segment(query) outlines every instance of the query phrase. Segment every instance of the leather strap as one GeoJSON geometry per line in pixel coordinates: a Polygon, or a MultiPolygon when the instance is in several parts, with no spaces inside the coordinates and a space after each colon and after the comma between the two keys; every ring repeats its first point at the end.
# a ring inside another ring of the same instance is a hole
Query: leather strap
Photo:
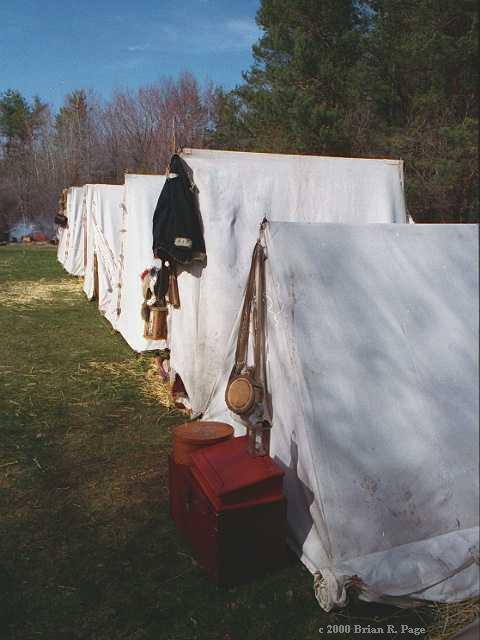
{"type": "Polygon", "coordinates": [[[248,278],[243,303],[236,349],[235,362],[229,378],[229,383],[244,372],[247,366],[250,322],[253,326],[253,344],[254,366],[250,373],[253,382],[259,385],[263,390],[263,405],[264,419],[271,422],[270,400],[266,392],[266,365],[265,342],[265,250],[261,243],[257,242],[254,249],[248,278]]]}
{"type": "MultiPolygon", "coordinates": [[[[246,367],[247,363],[248,347],[253,300],[255,295],[256,290],[258,266],[261,254],[263,254],[263,247],[257,242],[253,252],[249,274],[245,291],[240,321],[235,357],[235,362],[231,373],[230,378],[241,374],[246,367]]],[[[255,344],[259,341],[254,336],[254,355],[256,353],[255,344]]]]}

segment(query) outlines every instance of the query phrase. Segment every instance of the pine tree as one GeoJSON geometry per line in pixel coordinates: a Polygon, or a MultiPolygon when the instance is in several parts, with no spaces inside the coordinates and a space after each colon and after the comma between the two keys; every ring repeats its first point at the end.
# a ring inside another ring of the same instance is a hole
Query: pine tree
{"type": "Polygon", "coordinates": [[[352,71],[360,54],[361,40],[365,20],[356,3],[351,0],[264,0],[257,16],[257,21],[264,31],[264,35],[254,49],[255,65],[245,76],[245,84],[235,92],[247,109],[240,120],[259,148],[266,150],[324,153],[348,153],[351,145],[345,130],[345,118],[350,101],[350,85],[352,71]]]}
{"type": "Polygon", "coordinates": [[[211,143],[224,147],[263,151],[401,158],[405,159],[408,208],[417,221],[470,221],[478,219],[478,10],[473,0],[285,0],[262,0],[256,21],[263,30],[263,36],[253,50],[256,64],[244,76],[244,83],[231,93],[220,97],[216,129],[211,143]]]}
{"type": "Polygon", "coordinates": [[[4,139],[5,151],[7,154],[24,145],[31,142],[35,135],[37,129],[41,126],[47,105],[41,102],[39,98],[35,97],[31,106],[18,90],[7,90],[0,97],[0,133],[4,139]]]}
{"type": "Polygon", "coordinates": [[[477,152],[478,130],[478,14],[476,5],[469,0],[392,0],[376,0],[370,3],[373,13],[372,28],[365,43],[370,56],[368,85],[375,102],[378,119],[376,152],[402,157],[406,166],[407,203],[414,218],[420,221],[470,221],[478,217],[478,173],[477,152]]]}

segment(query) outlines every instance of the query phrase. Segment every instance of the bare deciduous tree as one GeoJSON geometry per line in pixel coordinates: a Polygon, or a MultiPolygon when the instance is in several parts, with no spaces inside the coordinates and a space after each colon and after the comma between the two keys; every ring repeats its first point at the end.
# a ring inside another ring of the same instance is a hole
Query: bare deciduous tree
{"type": "Polygon", "coordinates": [[[7,202],[17,202],[15,207],[8,205],[9,225],[17,215],[45,226],[43,220],[52,220],[59,194],[64,187],[94,182],[122,184],[125,172],[148,173],[163,173],[174,148],[201,146],[213,119],[215,88],[211,85],[202,88],[191,74],[185,73],[176,80],[165,78],[152,85],[142,87],[135,91],[115,91],[111,99],[103,103],[93,92],[80,89],[68,94],[57,114],[53,114],[48,106],[36,98],[32,106],[17,92],[6,92],[0,100],[0,206],[4,185],[11,197],[7,202]]]}

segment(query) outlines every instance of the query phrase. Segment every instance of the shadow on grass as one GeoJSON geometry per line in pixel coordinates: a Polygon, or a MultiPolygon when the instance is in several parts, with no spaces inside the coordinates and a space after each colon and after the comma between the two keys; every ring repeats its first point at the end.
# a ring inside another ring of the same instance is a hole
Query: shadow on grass
{"type": "MultiPolygon", "coordinates": [[[[236,640],[244,638],[265,639],[316,638],[321,624],[342,624],[363,619],[373,624],[374,617],[417,622],[416,613],[354,602],[347,610],[327,616],[320,610],[313,597],[311,577],[292,556],[290,566],[275,574],[236,589],[222,590],[209,583],[191,556],[189,548],[176,533],[168,515],[167,474],[167,442],[146,448],[136,444],[135,428],[125,424],[124,420],[109,422],[107,432],[93,433],[106,418],[105,412],[86,434],[79,430],[67,432],[47,442],[33,441],[22,462],[38,460],[40,467],[31,462],[27,471],[17,470],[17,489],[8,509],[9,516],[2,521],[1,582],[2,603],[0,627],[7,631],[5,638],[27,640],[31,638],[92,639],[102,640],[140,638],[236,640]],[[106,437],[111,447],[105,446],[106,437]]],[[[344,633],[328,637],[348,637],[344,633]]]]}
{"type": "MultiPolygon", "coordinates": [[[[40,300],[24,308],[0,308],[2,344],[0,380],[0,640],[279,640],[306,640],[320,637],[319,628],[324,624],[357,620],[374,624],[375,618],[418,623],[418,613],[354,602],[344,611],[328,615],[322,612],[314,599],[312,577],[295,558],[284,570],[239,588],[222,590],[209,583],[191,556],[190,549],[176,533],[168,515],[167,456],[170,446],[170,427],[180,419],[141,392],[139,380],[149,361],[135,357],[120,337],[112,333],[93,305],[87,305],[80,288],[64,300],[61,291],[47,303],[40,300]]],[[[40,278],[64,281],[65,275],[56,263],[54,251],[17,248],[0,250],[0,278],[25,282],[40,278]]],[[[328,638],[348,638],[351,634],[331,633],[328,638]]]]}

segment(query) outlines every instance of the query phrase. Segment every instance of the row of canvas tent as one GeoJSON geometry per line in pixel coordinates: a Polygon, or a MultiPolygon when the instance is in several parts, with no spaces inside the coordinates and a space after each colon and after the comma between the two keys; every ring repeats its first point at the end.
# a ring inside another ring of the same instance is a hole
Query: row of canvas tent
{"type": "MultiPolygon", "coordinates": [[[[195,414],[232,423],[239,435],[245,428],[225,406],[224,393],[233,362],[238,321],[253,248],[264,217],[270,221],[262,238],[267,250],[267,379],[273,407],[271,454],[284,468],[291,545],[314,576],[318,601],[327,610],[346,603],[346,588],[354,583],[363,599],[409,604],[421,601],[456,602],[479,593],[478,493],[478,229],[472,225],[407,225],[403,188],[403,167],[400,161],[332,158],[190,150],[182,154],[197,187],[208,262],[179,272],[180,309],[170,309],[168,339],[172,367],[183,379],[195,414]]],[[[152,217],[166,177],[127,174],[124,187],[87,186],[68,191],[68,227],[60,233],[59,258],[69,272],[85,276],[85,292],[92,297],[94,254],[98,265],[98,293],[101,312],[137,352],[167,346],[143,337],[141,272],[155,263],[152,251],[152,217]]]]}

